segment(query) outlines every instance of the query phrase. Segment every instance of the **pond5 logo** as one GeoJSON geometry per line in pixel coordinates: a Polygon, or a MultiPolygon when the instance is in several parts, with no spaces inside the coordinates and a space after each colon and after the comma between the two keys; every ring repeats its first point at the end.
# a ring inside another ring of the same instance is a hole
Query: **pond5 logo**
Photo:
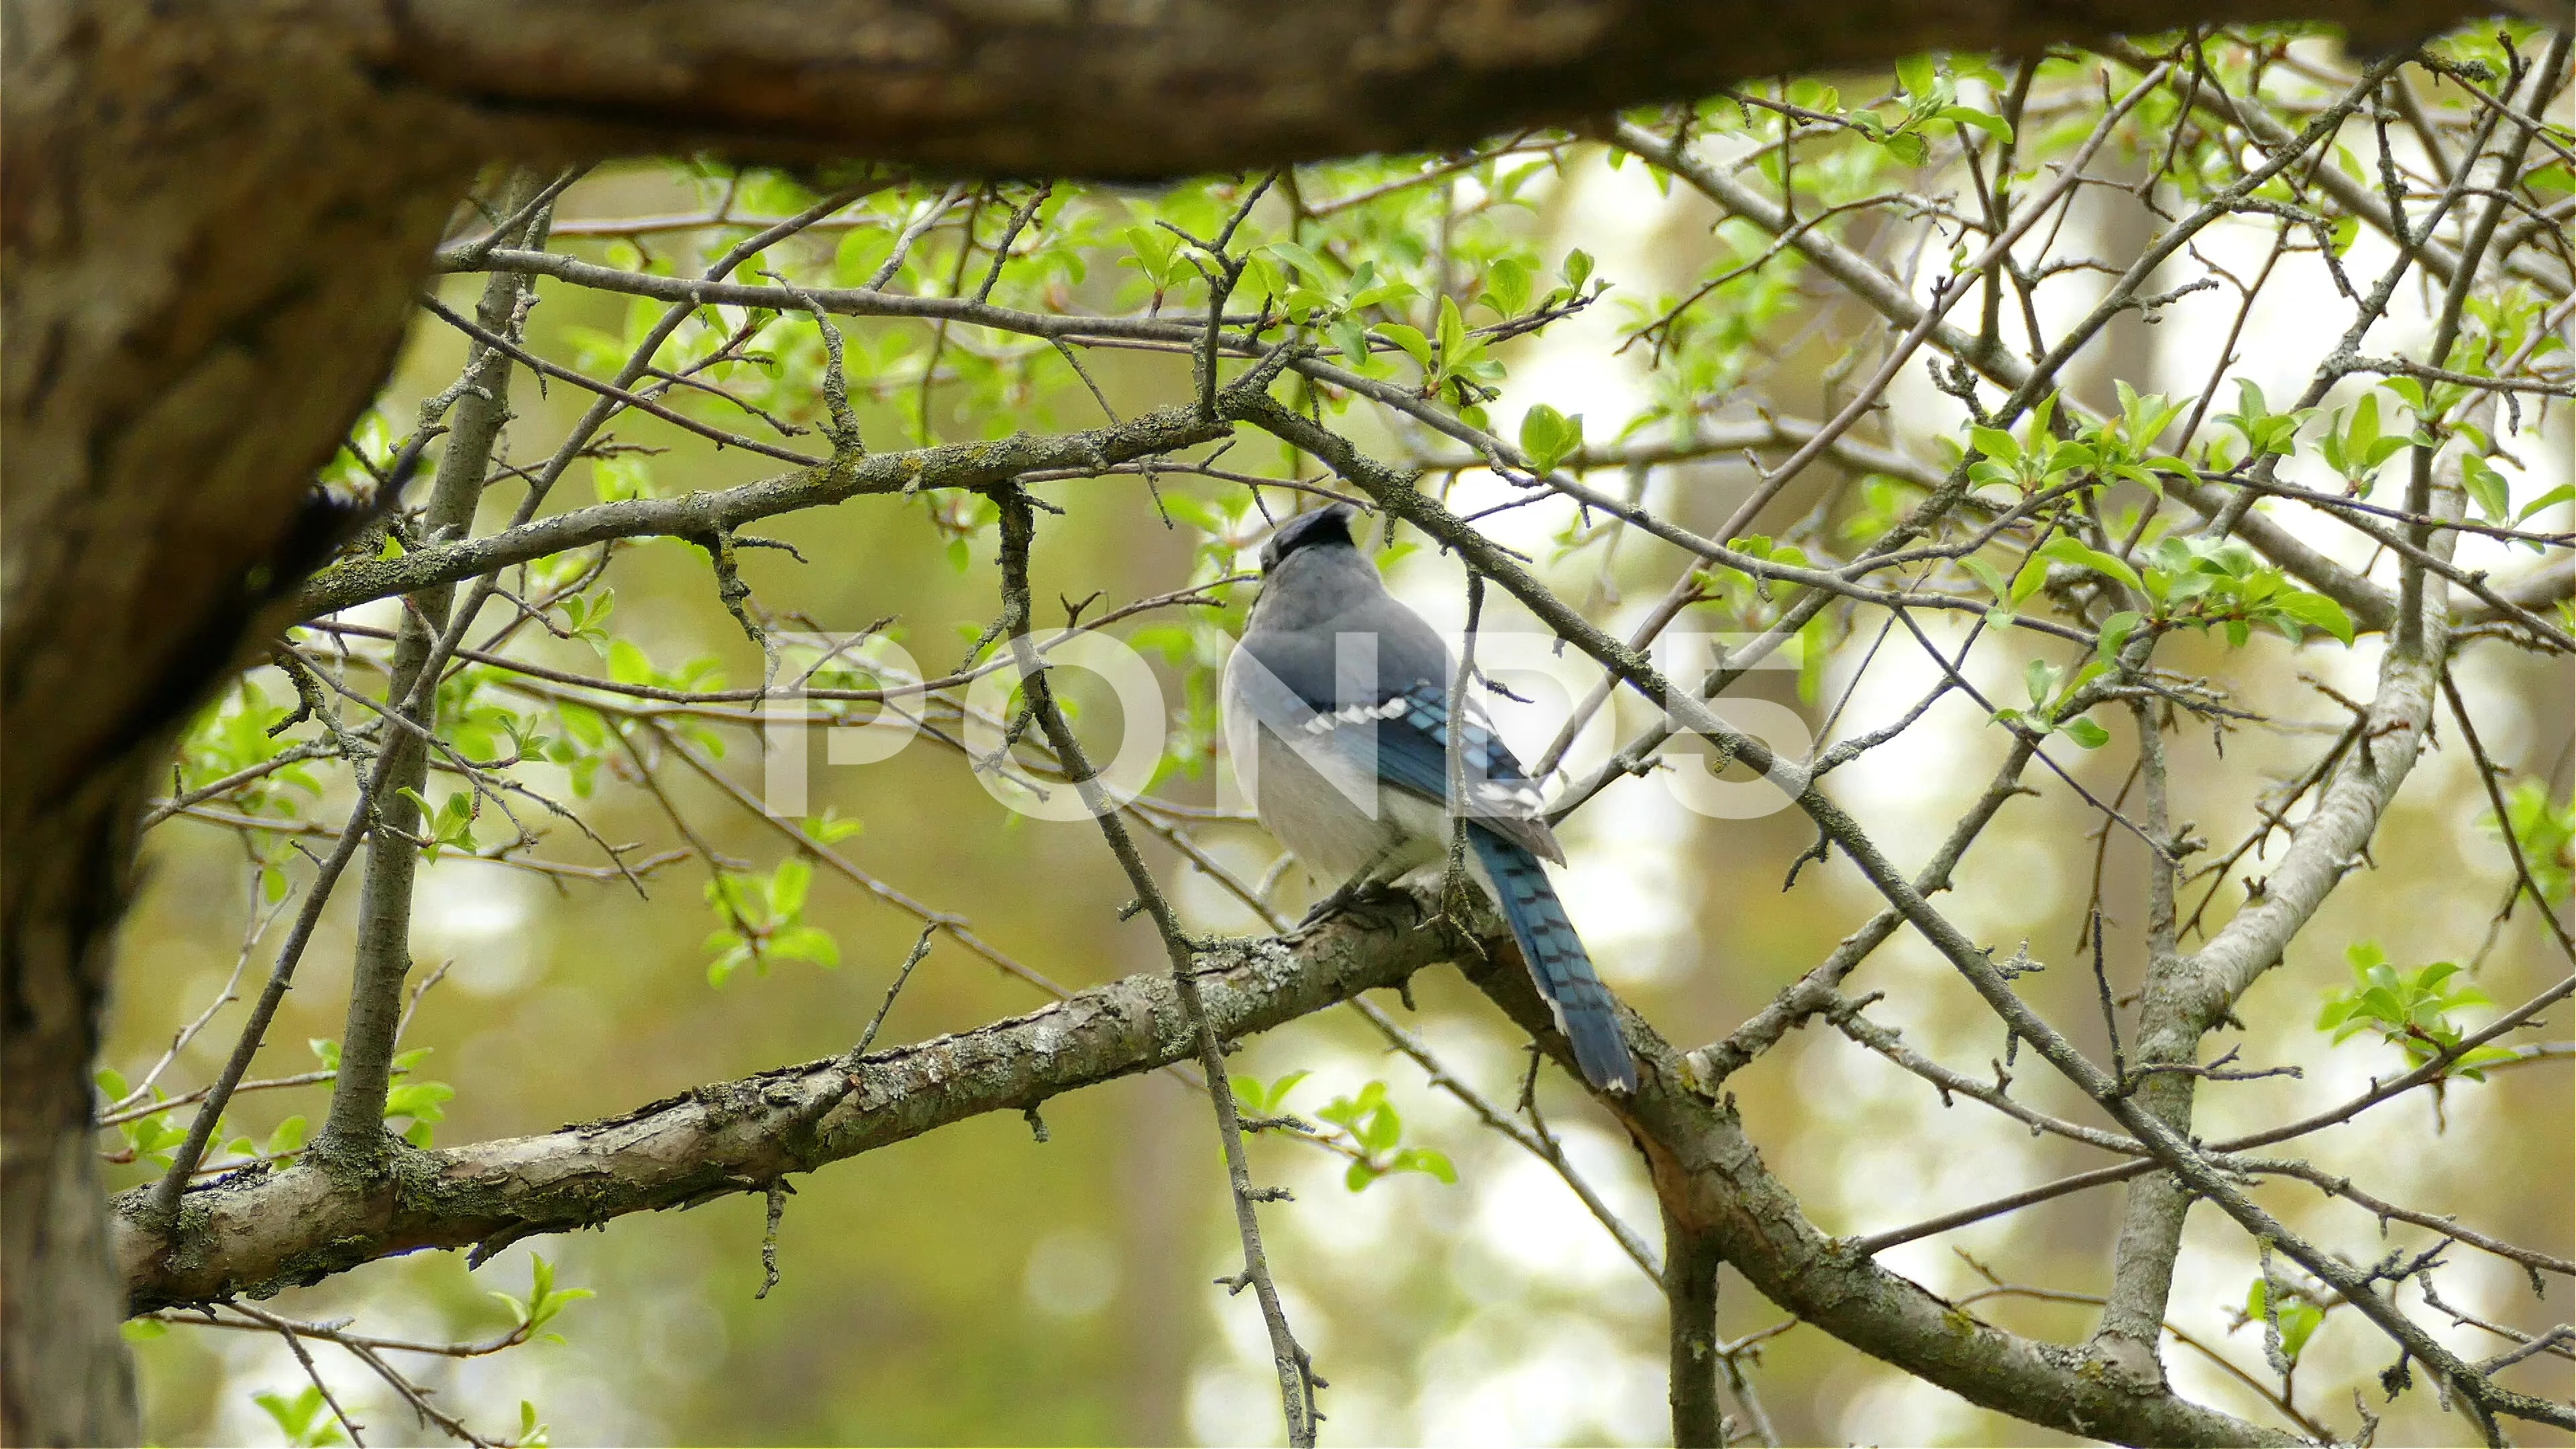
{"type": "MultiPolygon", "coordinates": [[[[999,649],[949,675],[928,678],[902,644],[880,633],[778,632],[775,680],[760,702],[763,742],[761,799],[772,813],[793,818],[808,814],[812,735],[820,731],[827,765],[852,768],[890,760],[926,733],[969,756],[978,785],[1007,809],[1042,821],[1078,821],[1090,814],[1078,792],[1022,766],[1011,753],[1031,732],[1018,701],[1019,671],[1010,650],[999,649]]],[[[1553,765],[1541,795],[1551,800],[1600,776],[1618,754],[1621,774],[1643,772],[1688,810],[1712,819],[1757,819],[1788,807],[1805,788],[1814,737],[1797,709],[1755,695],[1723,693],[1702,702],[1729,730],[1767,746],[1771,767],[1758,778],[1725,779],[1717,746],[1670,748],[1692,732],[1671,710],[1623,744],[1616,736],[1601,669],[1545,632],[1478,631],[1473,716],[1488,719],[1524,766],[1553,765]],[[1571,741],[1560,738],[1571,720],[1579,725],[1571,741]]],[[[1170,703],[1153,664],[1123,639],[1079,627],[1034,641],[1047,669],[1087,671],[1107,685],[1118,704],[1114,741],[1085,730],[1104,798],[1114,809],[1147,791],[1172,741],[1170,703]]],[[[1655,644],[1655,661],[1664,678],[1697,687],[1725,672],[1796,671],[1798,641],[1769,634],[1666,633],[1655,644]]],[[[1354,634],[1336,642],[1340,674],[1373,679],[1374,638],[1354,634]]],[[[1221,807],[1242,810],[1254,805],[1258,771],[1217,770],[1221,807]]],[[[1470,801],[1501,798],[1471,786],[1487,773],[1470,751],[1460,750],[1451,777],[1468,779],[1470,801]]],[[[1382,716],[1351,722],[1374,749],[1377,729],[1410,727],[1382,716]]],[[[1280,736],[1300,755],[1314,752],[1317,740],[1280,736]]],[[[1353,791],[1353,802],[1375,810],[1374,792],[1353,791]]]]}

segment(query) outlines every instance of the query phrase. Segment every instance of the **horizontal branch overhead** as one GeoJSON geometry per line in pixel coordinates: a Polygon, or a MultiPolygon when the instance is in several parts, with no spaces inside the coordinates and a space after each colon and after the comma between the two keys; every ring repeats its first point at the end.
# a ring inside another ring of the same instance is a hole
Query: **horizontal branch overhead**
{"type": "Polygon", "coordinates": [[[637,4],[592,0],[414,0],[394,9],[374,59],[385,73],[475,104],[508,123],[564,123],[598,132],[584,147],[669,147],[679,131],[747,153],[856,154],[976,172],[1142,178],[1454,144],[1509,127],[1574,120],[1645,102],[1691,99],[1744,76],[1874,66],[1923,50],[2032,52],[2053,43],[2245,21],[2323,20],[2347,26],[2365,49],[2401,46],[2498,7],[2447,0],[1968,0],[1899,4],[1870,0],[1784,5],[1737,0],[1405,0],[1317,0],[1291,5],[1211,0],[1081,6],[1064,0],[999,5],[977,0],[746,0],[637,4]]]}

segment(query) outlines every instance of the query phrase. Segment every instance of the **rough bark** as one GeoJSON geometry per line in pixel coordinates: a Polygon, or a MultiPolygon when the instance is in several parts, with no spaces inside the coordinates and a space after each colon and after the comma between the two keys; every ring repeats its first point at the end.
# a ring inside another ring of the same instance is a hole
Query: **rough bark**
{"type": "Polygon", "coordinates": [[[223,674],[298,561],[295,520],[307,482],[379,382],[448,209],[478,163],[504,157],[566,159],[717,144],[745,157],[787,160],[852,155],[985,172],[1152,176],[1460,141],[1481,133],[1702,92],[1733,76],[1873,63],[1926,47],[2008,49],[2200,22],[2320,17],[2368,27],[2370,44],[2402,43],[2482,11],[2459,0],[2389,0],[2361,9],[2324,0],[1854,0],[1798,7],[1709,0],[1451,0],[997,6],[982,0],[661,0],[657,3],[285,0],[261,6],[13,0],[0,15],[0,251],[5,251],[5,541],[0,543],[0,709],[12,726],[0,770],[0,1210],[0,1437],[14,1443],[126,1441],[134,1432],[87,1164],[87,1072],[107,989],[104,943],[124,897],[134,807],[177,719],[223,674]]]}
{"type": "Polygon", "coordinates": [[[0,1095],[0,1326],[5,1326],[5,1377],[0,1377],[0,1439],[8,1443],[133,1443],[132,1377],[116,1331],[122,1305],[104,1286],[113,1283],[95,1163],[87,1069],[96,1047],[99,1004],[105,996],[107,955],[99,948],[125,889],[125,836],[114,823],[131,818],[131,796],[103,791],[79,813],[59,812],[45,822],[60,847],[8,860],[5,1014],[5,1089],[0,1095]]]}
{"type": "Polygon", "coordinates": [[[2493,8],[2438,0],[1998,0],[1853,0],[1793,6],[1738,0],[1313,0],[1292,6],[1244,0],[1141,0],[1097,5],[868,0],[663,0],[641,5],[612,0],[412,0],[372,61],[385,70],[491,111],[588,131],[588,145],[667,147],[683,127],[707,141],[914,161],[980,172],[1155,177],[1373,151],[1436,148],[1516,125],[1558,122],[1655,100],[1690,99],[1741,76],[1877,64],[1925,49],[2034,51],[2049,43],[2239,20],[2323,19],[2353,27],[2370,48],[2406,43],[2493,8]]]}
{"type": "Polygon", "coordinates": [[[1727,1442],[1724,1417],[1717,1387],[1722,1365],[1717,1352],[1718,1274],[1724,1260],[1718,1243],[1664,1206],[1665,1255],[1662,1287],[1667,1301],[1668,1401],[1675,1449],[1722,1448],[1727,1442]]]}
{"type": "Polygon", "coordinates": [[[0,1370],[0,1439],[16,1444],[133,1442],[136,1431],[92,1163],[88,1077],[109,982],[105,946],[126,893],[132,821],[173,722],[232,658],[310,477],[375,387],[406,322],[408,288],[473,162],[422,135],[418,106],[379,91],[332,45],[262,12],[193,23],[134,7],[31,3],[7,7],[0,238],[5,238],[5,364],[0,364],[0,427],[7,435],[0,703],[10,728],[0,770],[0,1370]]]}
{"type": "MultiPolygon", "coordinates": [[[[1773,1303],[1852,1346],[1983,1406],[2065,1433],[2129,1444],[2188,1445],[2286,1444],[2294,1437],[2196,1404],[2159,1386],[2123,1385],[2104,1373],[2080,1349],[2034,1340],[1993,1327],[1863,1256],[1807,1219],[1791,1191],[1767,1170],[1731,1103],[1697,1093],[1681,1056],[1632,1013],[1623,1018],[1640,1069],[1641,1087],[1627,1104],[1606,1099],[1643,1150],[1670,1232],[1707,1245],[1773,1303]]],[[[1571,1057],[1524,972],[1486,968],[1468,973],[1495,1003],[1571,1068],[1571,1057]]]]}
{"type": "MultiPolygon", "coordinates": [[[[411,839],[419,830],[419,793],[428,787],[428,747],[423,733],[394,729],[384,741],[386,780],[373,797],[375,815],[386,829],[369,832],[353,959],[349,1010],[330,1110],[316,1150],[365,1157],[378,1151],[410,957],[413,888],[420,854],[411,839]]],[[[422,517],[423,533],[431,539],[455,539],[470,533],[496,443],[509,419],[513,358],[498,347],[484,350],[470,367],[422,517]]],[[[385,698],[430,733],[437,729],[437,691],[420,680],[445,660],[434,657],[453,602],[453,585],[441,585],[410,596],[399,629],[385,698]]],[[[481,327],[508,336],[530,284],[524,279],[497,275],[487,280],[477,315],[481,327]]],[[[510,217],[534,200],[545,178],[532,168],[521,168],[497,194],[496,209],[510,217]]],[[[539,218],[528,244],[543,247],[544,221],[539,218]]]]}
{"type": "MultiPolygon", "coordinates": [[[[320,1164],[235,1174],[183,1197],[179,1228],[166,1242],[143,1218],[141,1190],[120,1196],[111,1235],[130,1310],[262,1296],[384,1257],[426,1248],[476,1247],[487,1253],[527,1235],[590,1227],[627,1213],[682,1206],[729,1192],[758,1191],[777,1178],[898,1142],[987,1111],[1026,1111],[1065,1091],[1195,1058],[1196,1042],[1169,971],[1149,971],[1090,989],[1032,1013],[858,1059],[831,1057],[706,1087],[608,1119],[534,1136],[424,1151],[399,1149],[390,1173],[338,1172],[320,1164]]],[[[1375,926],[1347,918],[1315,929],[1293,948],[1267,941],[1200,958],[1197,979],[1212,1028],[1226,1040],[1289,1022],[1372,988],[1393,986],[1463,947],[1445,928],[1375,926]]]]}

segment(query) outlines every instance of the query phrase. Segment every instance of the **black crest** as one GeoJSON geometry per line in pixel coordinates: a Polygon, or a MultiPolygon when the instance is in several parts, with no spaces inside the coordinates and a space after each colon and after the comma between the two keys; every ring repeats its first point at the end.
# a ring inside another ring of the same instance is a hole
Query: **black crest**
{"type": "Polygon", "coordinates": [[[1322,509],[1293,518],[1279,528],[1265,545],[1260,556],[1264,574],[1274,571],[1288,555],[1305,548],[1326,545],[1354,546],[1350,524],[1359,512],[1353,504],[1335,503],[1322,509]]]}

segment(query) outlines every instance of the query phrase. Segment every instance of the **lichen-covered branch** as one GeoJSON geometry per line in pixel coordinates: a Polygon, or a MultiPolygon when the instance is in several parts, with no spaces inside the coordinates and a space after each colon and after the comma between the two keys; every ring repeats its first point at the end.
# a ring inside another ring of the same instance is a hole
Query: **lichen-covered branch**
{"type": "MultiPolygon", "coordinates": [[[[189,1192],[167,1240],[138,1218],[139,1193],[116,1198],[112,1241],[130,1312],[264,1294],[419,1248],[477,1248],[487,1253],[527,1235],[595,1226],[627,1213],[683,1206],[889,1145],[985,1112],[1026,1110],[1066,1091],[1196,1058],[1198,1046],[1167,969],[1122,978],[1021,1016],[852,1060],[830,1057],[701,1088],[615,1117],[532,1136],[423,1151],[398,1148],[386,1176],[340,1175],[317,1163],[237,1174],[189,1192]]],[[[1275,941],[1242,942],[1199,958],[1196,977],[1211,1029],[1223,1040],[1270,1029],[1460,954],[1464,944],[1440,924],[1374,927],[1344,922],[1319,927],[1290,947],[1275,941]]]]}

